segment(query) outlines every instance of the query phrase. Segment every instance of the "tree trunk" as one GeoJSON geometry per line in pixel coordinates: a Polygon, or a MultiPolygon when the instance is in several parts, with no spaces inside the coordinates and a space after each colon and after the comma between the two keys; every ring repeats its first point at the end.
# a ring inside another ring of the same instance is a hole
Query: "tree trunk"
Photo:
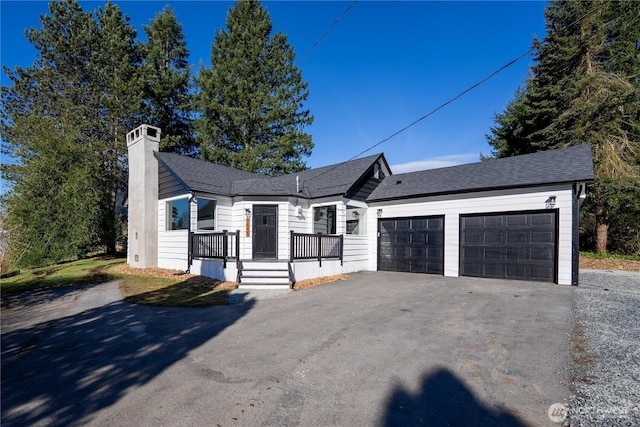
{"type": "Polygon", "coordinates": [[[599,186],[596,190],[596,212],[595,216],[596,222],[596,245],[597,253],[602,254],[606,253],[607,249],[608,233],[608,224],[606,212],[606,198],[601,188],[599,186]]]}

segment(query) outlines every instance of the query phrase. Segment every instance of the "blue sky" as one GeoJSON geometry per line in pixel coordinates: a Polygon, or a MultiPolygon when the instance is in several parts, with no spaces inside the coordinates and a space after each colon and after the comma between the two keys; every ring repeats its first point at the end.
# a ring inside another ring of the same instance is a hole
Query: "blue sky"
{"type": "MultiPolygon", "coordinates": [[[[311,168],[347,160],[384,139],[435,108],[529,49],[534,35],[540,38],[545,34],[543,11],[546,3],[517,1],[484,2],[366,1],[361,0],[299,65],[308,84],[310,93],[306,106],[316,119],[308,129],[316,146],[306,162],[311,168]]],[[[528,74],[533,59],[529,56],[510,67],[483,85],[399,135],[366,154],[383,152],[395,173],[478,161],[480,153],[488,154],[490,150],[485,137],[493,123],[494,114],[502,112],[528,74]]],[[[216,29],[223,28],[227,12],[232,3],[228,1],[115,1],[130,18],[141,39],[145,37],[142,28],[168,3],[183,25],[193,70],[196,74],[201,64],[210,65],[210,51],[216,29]]],[[[330,1],[265,1],[276,31],[283,30],[300,58],[352,2],[330,1]]],[[[24,29],[31,27],[40,28],[39,15],[47,12],[47,1],[15,1],[1,0],[0,5],[1,63],[9,68],[32,65],[36,52],[24,37],[24,29]]],[[[94,10],[105,2],[83,1],[84,10],[94,10]]],[[[2,84],[10,83],[2,73],[2,84]]]]}

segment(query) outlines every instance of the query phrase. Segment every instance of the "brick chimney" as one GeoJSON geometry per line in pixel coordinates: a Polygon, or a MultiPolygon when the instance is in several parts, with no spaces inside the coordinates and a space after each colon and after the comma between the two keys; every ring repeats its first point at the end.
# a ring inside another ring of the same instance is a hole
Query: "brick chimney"
{"type": "Polygon", "coordinates": [[[159,149],[159,145],[161,130],[153,126],[143,124],[127,134],[128,159],[129,167],[128,196],[128,237],[127,262],[131,267],[140,268],[150,268],[157,267],[158,225],[158,162],[154,155],[159,149]]]}

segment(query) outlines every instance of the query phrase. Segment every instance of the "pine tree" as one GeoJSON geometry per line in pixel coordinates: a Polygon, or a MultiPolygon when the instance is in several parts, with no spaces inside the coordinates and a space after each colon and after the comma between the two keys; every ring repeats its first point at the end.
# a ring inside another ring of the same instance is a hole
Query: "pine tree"
{"type": "Polygon", "coordinates": [[[38,56],[31,67],[5,71],[13,82],[12,86],[2,88],[2,128],[3,152],[16,162],[3,164],[3,176],[11,183],[10,190],[4,199],[12,246],[12,255],[17,265],[36,265],[76,256],[96,247],[100,242],[99,230],[102,219],[96,194],[97,182],[100,173],[94,160],[95,142],[84,135],[83,128],[94,121],[99,110],[99,103],[89,85],[93,75],[92,60],[99,45],[99,34],[97,25],[90,13],[84,12],[76,1],[50,2],[49,14],[41,16],[42,29],[31,29],[26,32],[27,39],[38,49],[38,56]]]}
{"type": "Polygon", "coordinates": [[[605,252],[607,247],[608,207],[615,205],[613,188],[623,188],[629,179],[637,179],[640,175],[640,93],[638,68],[640,63],[640,2],[611,2],[599,0],[594,2],[566,1],[554,1],[545,10],[547,35],[542,41],[534,40],[537,64],[532,68],[532,75],[504,112],[496,117],[496,123],[487,139],[497,157],[502,157],[586,143],[592,143],[596,181],[592,188],[595,195],[594,204],[598,252],[605,252]]]}
{"type": "Polygon", "coordinates": [[[108,2],[104,7],[97,10],[96,15],[100,45],[92,61],[92,66],[94,71],[90,85],[99,101],[100,108],[93,126],[87,128],[87,134],[98,143],[94,159],[100,161],[101,192],[100,202],[102,217],[100,229],[102,242],[106,245],[108,253],[114,253],[119,231],[122,227],[117,223],[117,212],[118,204],[127,190],[127,165],[124,160],[127,152],[125,139],[128,131],[134,128],[140,123],[143,104],[143,86],[140,69],[140,53],[136,38],[136,31],[129,21],[129,17],[123,14],[119,6],[108,2]]]}
{"type": "Polygon", "coordinates": [[[13,158],[14,162],[3,165],[3,175],[12,186],[3,200],[17,263],[23,265],[35,265],[82,255],[101,246],[114,252],[117,233],[116,216],[116,203],[125,187],[126,132],[131,129],[139,116],[141,98],[139,63],[134,31],[118,7],[109,3],[94,14],[84,11],[77,0],[62,0],[49,3],[49,13],[41,16],[41,28],[28,30],[26,34],[38,53],[33,65],[25,69],[5,70],[14,85],[2,87],[2,137],[4,154],[13,158]]]}
{"type": "Polygon", "coordinates": [[[143,71],[146,84],[145,89],[145,122],[162,128],[161,151],[176,152],[187,155],[193,155],[197,153],[192,127],[192,104],[190,94],[190,71],[188,61],[189,51],[186,46],[182,26],[171,9],[166,5],[162,12],[158,13],[149,26],[143,26],[147,36],[147,41],[143,46],[143,71]]]}
{"type": "Polygon", "coordinates": [[[268,13],[259,1],[241,0],[236,2],[227,15],[226,28],[216,32],[215,41],[212,47],[211,68],[201,67],[197,81],[200,91],[195,102],[201,115],[197,122],[201,156],[207,160],[253,172],[271,175],[279,175],[301,170],[305,168],[304,156],[310,155],[313,145],[310,135],[304,133],[304,126],[311,124],[314,118],[302,106],[308,95],[307,83],[303,82],[301,72],[294,64],[295,53],[282,32],[272,35],[272,24],[268,13]]]}

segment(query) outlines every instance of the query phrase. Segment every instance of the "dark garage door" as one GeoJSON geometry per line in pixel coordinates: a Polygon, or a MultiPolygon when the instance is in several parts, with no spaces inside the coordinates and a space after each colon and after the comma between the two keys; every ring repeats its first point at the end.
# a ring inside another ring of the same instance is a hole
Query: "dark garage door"
{"type": "Polygon", "coordinates": [[[556,275],[556,240],[557,218],[555,210],[543,212],[507,213],[461,216],[461,252],[460,257],[461,275],[466,276],[554,282],[556,275]]]}
{"type": "Polygon", "coordinates": [[[444,264],[444,217],[421,217],[419,218],[400,218],[379,220],[378,255],[378,269],[382,271],[392,271],[422,273],[443,274],[444,264]]]}

